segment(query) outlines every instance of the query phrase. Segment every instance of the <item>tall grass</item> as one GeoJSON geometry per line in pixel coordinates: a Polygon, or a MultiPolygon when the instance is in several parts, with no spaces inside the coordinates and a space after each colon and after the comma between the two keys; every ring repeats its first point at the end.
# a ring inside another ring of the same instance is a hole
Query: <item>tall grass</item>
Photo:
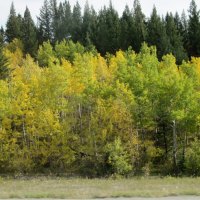
{"type": "Polygon", "coordinates": [[[190,195],[200,195],[200,189],[199,191],[200,182],[200,178],[173,178],[169,177],[165,178],[143,178],[121,179],[116,180],[110,179],[84,179],[48,178],[43,177],[41,178],[21,179],[0,178],[0,199],[13,198],[58,198],[62,199],[67,198],[74,198],[78,199],[91,198],[118,197],[162,197],[167,196],[190,195]]]}

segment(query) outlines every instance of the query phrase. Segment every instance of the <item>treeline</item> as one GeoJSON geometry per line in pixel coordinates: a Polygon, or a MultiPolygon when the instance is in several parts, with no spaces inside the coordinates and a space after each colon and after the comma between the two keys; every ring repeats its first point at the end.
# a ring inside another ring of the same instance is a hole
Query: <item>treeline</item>
{"type": "Polygon", "coordinates": [[[16,15],[13,3],[5,32],[1,30],[0,63],[0,173],[63,173],[83,175],[95,177],[99,176],[148,174],[200,175],[200,92],[200,58],[193,57],[187,62],[187,57],[194,55],[198,56],[198,33],[199,13],[193,0],[192,1],[188,20],[180,20],[177,14],[175,18],[170,14],[161,19],[156,13],[155,7],[150,19],[146,20],[142,12],[138,1],[135,1],[133,12],[127,8],[120,19],[112,6],[102,9],[97,16],[94,10],[87,5],[83,17],[77,2],[72,11],[68,2],[61,3],[58,7],[55,1],[45,1],[39,19],[39,27],[35,26],[27,8],[24,17],[16,15]],[[71,18],[65,16],[62,20],[51,16],[60,16],[57,10],[63,10],[64,15],[70,14],[71,18]],[[154,45],[153,41],[157,42],[157,47],[147,45],[144,41],[154,45]],[[190,55],[186,54],[185,48],[189,49],[190,55]],[[188,42],[193,38],[193,46],[188,42]],[[122,41],[124,46],[113,46],[123,44],[118,41],[122,41]],[[71,19],[70,24],[64,21],[71,19]],[[86,13],[90,13],[86,21],[86,13]],[[130,30],[137,31],[133,35],[130,30]],[[182,62],[183,54],[186,61],[182,62]],[[184,40],[180,33],[186,36],[184,40]],[[119,29],[113,27],[118,24],[119,29]],[[125,17],[125,13],[131,14],[125,17]],[[68,30],[67,25],[72,26],[68,30]],[[151,35],[153,39],[148,41],[151,35]],[[182,32],[178,31],[181,26],[182,32]],[[116,17],[112,17],[114,12],[116,17]],[[84,31],[83,27],[88,27],[84,31]],[[96,18],[92,17],[91,12],[96,18]],[[90,20],[94,20],[92,24],[90,20]],[[88,21],[89,25],[85,25],[88,21]]]}
{"type": "Polygon", "coordinates": [[[71,39],[75,42],[79,42],[83,45],[89,48],[95,47],[102,55],[106,55],[107,52],[113,54],[119,49],[126,50],[130,45],[135,52],[139,52],[142,43],[144,42],[157,47],[157,54],[160,61],[162,56],[168,53],[172,53],[176,58],[178,64],[181,64],[182,60],[187,60],[191,58],[191,56],[200,56],[200,42],[199,38],[200,26],[200,15],[194,0],[192,0],[187,15],[183,12],[181,16],[177,13],[174,15],[168,12],[164,18],[158,15],[155,7],[153,8],[151,16],[147,18],[142,11],[139,0],[135,0],[134,3],[133,8],[126,7],[121,17],[110,2],[110,7],[105,7],[97,13],[87,2],[83,11],[83,14],[80,6],[78,2],[72,8],[68,1],[62,2],[58,4],[56,0],[44,0],[44,3],[40,11],[40,15],[38,16],[37,27],[31,17],[31,13],[27,7],[23,17],[19,14],[17,15],[13,4],[11,5],[10,14],[6,25],[5,30],[1,29],[1,35],[4,42],[10,42],[16,38],[20,39],[23,43],[25,52],[35,57],[37,53],[38,45],[42,44],[45,41],[50,41],[52,45],[55,45],[57,41],[61,41],[64,39],[71,39]]]}
{"type": "Polygon", "coordinates": [[[171,54],[165,55],[160,62],[157,57],[155,47],[149,47],[144,43],[139,53],[135,53],[131,48],[126,51],[117,51],[115,55],[110,54],[105,58],[93,50],[89,50],[80,44],[65,40],[56,43],[54,49],[49,41],[42,44],[38,51],[36,61],[28,55],[23,54],[23,46],[20,40],[15,39],[10,43],[6,44],[1,50],[0,57],[1,64],[0,71],[1,76],[0,85],[0,173],[62,173],[75,174],[95,177],[100,176],[145,174],[200,175],[200,96],[199,92],[200,84],[200,58],[194,58],[177,66],[175,57],[171,54]]]}

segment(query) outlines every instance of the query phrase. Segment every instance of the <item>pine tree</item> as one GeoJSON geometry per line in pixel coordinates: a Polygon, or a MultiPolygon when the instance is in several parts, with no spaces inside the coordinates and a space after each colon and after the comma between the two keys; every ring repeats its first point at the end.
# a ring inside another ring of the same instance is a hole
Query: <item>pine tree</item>
{"type": "Polygon", "coordinates": [[[64,11],[62,21],[63,22],[62,25],[61,30],[62,28],[63,32],[62,30],[63,38],[68,39],[70,39],[72,36],[72,31],[73,33],[72,27],[73,29],[72,18],[73,20],[71,6],[69,2],[70,1],[65,1],[63,4],[63,13],[64,11]]]}
{"type": "Polygon", "coordinates": [[[132,45],[134,50],[138,53],[141,47],[141,44],[146,40],[147,32],[145,22],[145,16],[142,12],[141,6],[139,0],[134,0],[133,18],[134,22],[133,31],[133,41],[132,45]]]}
{"type": "Polygon", "coordinates": [[[120,28],[120,24],[119,17],[117,12],[113,7],[111,3],[110,4],[109,8],[104,7],[104,9],[100,11],[98,18],[98,23],[97,42],[97,48],[101,54],[105,55],[107,53],[105,52],[114,53],[119,49],[120,28]]]}
{"type": "Polygon", "coordinates": [[[166,30],[164,22],[157,13],[156,7],[154,7],[150,18],[147,24],[147,28],[148,32],[147,41],[149,44],[150,45],[155,45],[157,48],[157,54],[159,59],[161,59],[163,55],[164,55],[169,52],[170,48],[170,42],[166,32],[166,30]]]}
{"type": "Polygon", "coordinates": [[[177,30],[180,32],[182,25],[180,17],[178,13],[179,12],[176,12],[174,18],[174,22],[176,25],[177,30]]]}
{"type": "Polygon", "coordinates": [[[82,41],[81,41],[85,46],[89,46],[93,44],[93,42],[95,39],[95,32],[97,21],[97,17],[96,13],[93,8],[90,8],[87,0],[85,5],[83,17],[82,32],[82,41]]]}
{"type": "Polygon", "coordinates": [[[122,50],[127,50],[129,46],[131,46],[132,43],[133,45],[133,35],[132,31],[134,26],[133,21],[133,16],[128,6],[126,4],[125,10],[123,12],[122,16],[120,20],[120,48],[124,49],[122,50]]]}
{"type": "Polygon", "coordinates": [[[192,0],[190,5],[189,12],[188,32],[188,52],[190,57],[193,56],[200,56],[200,42],[199,38],[200,32],[200,15],[198,9],[197,11],[197,6],[194,0],[192,0]]]}
{"type": "Polygon", "coordinates": [[[31,56],[35,56],[37,49],[38,45],[37,38],[37,34],[35,25],[33,20],[31,16],[31,14],[27,6],[26,9],[24,13],[24,16],[22,24],[22,40],[24,45],[24,49],[25,53],[29,53],[31,56]]]}
{"type": "Polygon", "coordinates": [[[41,9],[40,10],[40,16],[38,17],[39,27],[39,31],[38,35],[39,43],[41,44],[43,42],[48,40],[51,41],[53,40],[52,26],[50,25],[52,25],[51,10],[50,4],[48,0],[44,0],[44,3],[41,9]]]}
{"type": "Polygon", "coordinates": [[[86,44],[86,39],[88,35],[89,37],[90,22],[91,18],[89,17],[91,17],[91,13],[88,1],[86,1],[84,9],[83,19],[82,28],[82,43],[85,44],[86,44]]]}
{"type": "Polygon", "coordinates": [[[57,0],[50,0],[50,7],[51,21],[52,37],[53,43],[54,43],[58,40],[59,36],[59,32],[60,30],[59,28],[60,24],[60,20],[59,11],[57,5],[57,0]]]}
{"type": "Polygon", "coordinates": [[[8,20],[6,24],[6,31],[5,36],[6,34],[6,40],[7,42],[11,42],[12,40],[16,38],[21,39],[22,33],[21,34],[22,19],[20,15],[17,16],[16,13],[14,6],[14,3],[11,4],[10,12],[8,20]]]}
{"type": "Polygon", "coordinates": [[[107,36],[108,38],[108,29],[106,23],[106,13],[107,11],[105,5],[104,8],[100,10],[99,15],[98,13],[97,24],[97,33],[95,43],[95,45],[97,49],[101,54],[105,55],[105,54],[107,50],[107,46],[109,41],[108,42],[107,36]]]}
{"type": "Polygon", "coordinates": [[[185,12],[183,11],[181,15],[181,23],[180,30],[179,30],[181,35],[183,39],[184,48],[188,51],[186,52],[190,51],[188,49],[189,44],[188,46],[189,39],[187,38],[189,38],[188,31],[188,22],[185,12]]]}
{"type": "Polygon", "coordinates": [[[109,47],[108,52],[113,53],[114,53],[119,49],[119,45],[120,29],[120,24],[119,17],[117,12],[114,8],[111,2],[110,1],[110,5],[108,9],[107,16],[107,25],[109,32],[109,38],[108,38],[110,42],[109,43],[109,47]]]}
{"type": "Polygon", "coordinates": [[[90,18],[91,20],[89,25],[90,25],[88,30],[88,34],[86,36],[86,43],[87,45],[91,47],[90,44],[91,46],[91,43],[94,48],[93,44],[95,43],[97,36],[97,19],[98,17],[96,12],[94,8],[93,7],[92,5],[90,11],[90,15],[91,13],[90,18]]]}
{"type": "Polygon", "coordinates": [[[57,24],[56,35],[56,39],[57,41],[61,41],[65,36],[65,30],[64,30],[65,28],[63,20],[64,22],[64,12],[63,5],[60,1],[60,3],[58,7],[58,15],[57,24]]]}
{"type": "Polygon", "coordinates": [[[3,27],[1,27],[0,30],[0,45],[3,45],[5,41],[5,32],[3,27]]]}
{"type": "Polygon", "coordinates": [[[82,36],[81,29],[82,25],[82,21],[81,8],[78,2],[79,1],[77,1],[75,6],[73,7],[72,20],[72,38],[75,42],[80,41],[81,41],[82,36]]]}
{"type": "Polygon", "coordinates": [[[187,59],[186,51],[185,50],[183,46],[183,43],[182,38],[179,32],[178,31],[177,26],[174,20],[172,13],[169,14],[167,13],[165,21],[166,25],[166,32],[169,38],[170,44],[170,49],[169,53],[171,53],[176,57],[178,65],[179,63],[180,65],[182,61],[187,59]]]}

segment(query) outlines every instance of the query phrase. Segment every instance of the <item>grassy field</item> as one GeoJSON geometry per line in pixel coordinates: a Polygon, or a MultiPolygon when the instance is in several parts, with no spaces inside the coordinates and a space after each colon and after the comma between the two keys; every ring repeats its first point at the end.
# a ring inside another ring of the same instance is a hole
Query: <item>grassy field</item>
{"type": "Polygon", "coordinates": [[[20,179],[0,178],[0,199],[13,198],[81,198],[79,199],[87,198],[93,198],[116,197],[160,197],[167,196],[190,195],[200,195],[200,178],[173,178],[169,177],[165,178],[143,178],[121,179],[117,180],[107,179],[76,179],[54,178],[47,178],[41,177],[43,178],[20,179]]]}

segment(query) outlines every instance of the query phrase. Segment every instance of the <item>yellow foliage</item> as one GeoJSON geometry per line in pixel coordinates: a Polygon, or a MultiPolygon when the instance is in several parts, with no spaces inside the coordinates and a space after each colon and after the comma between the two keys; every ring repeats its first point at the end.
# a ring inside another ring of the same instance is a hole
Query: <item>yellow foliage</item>
{"type": "Polygon", "coordinates": [[[18,39],[14,39],[12,43],[9,44],[4,48],[3,53],[6,58],[8,58],[9,62],[9,66],[11,70],[15,69],[18,66],[22,66],[23,62],[23,48],[22,44],[18,39]]]}

